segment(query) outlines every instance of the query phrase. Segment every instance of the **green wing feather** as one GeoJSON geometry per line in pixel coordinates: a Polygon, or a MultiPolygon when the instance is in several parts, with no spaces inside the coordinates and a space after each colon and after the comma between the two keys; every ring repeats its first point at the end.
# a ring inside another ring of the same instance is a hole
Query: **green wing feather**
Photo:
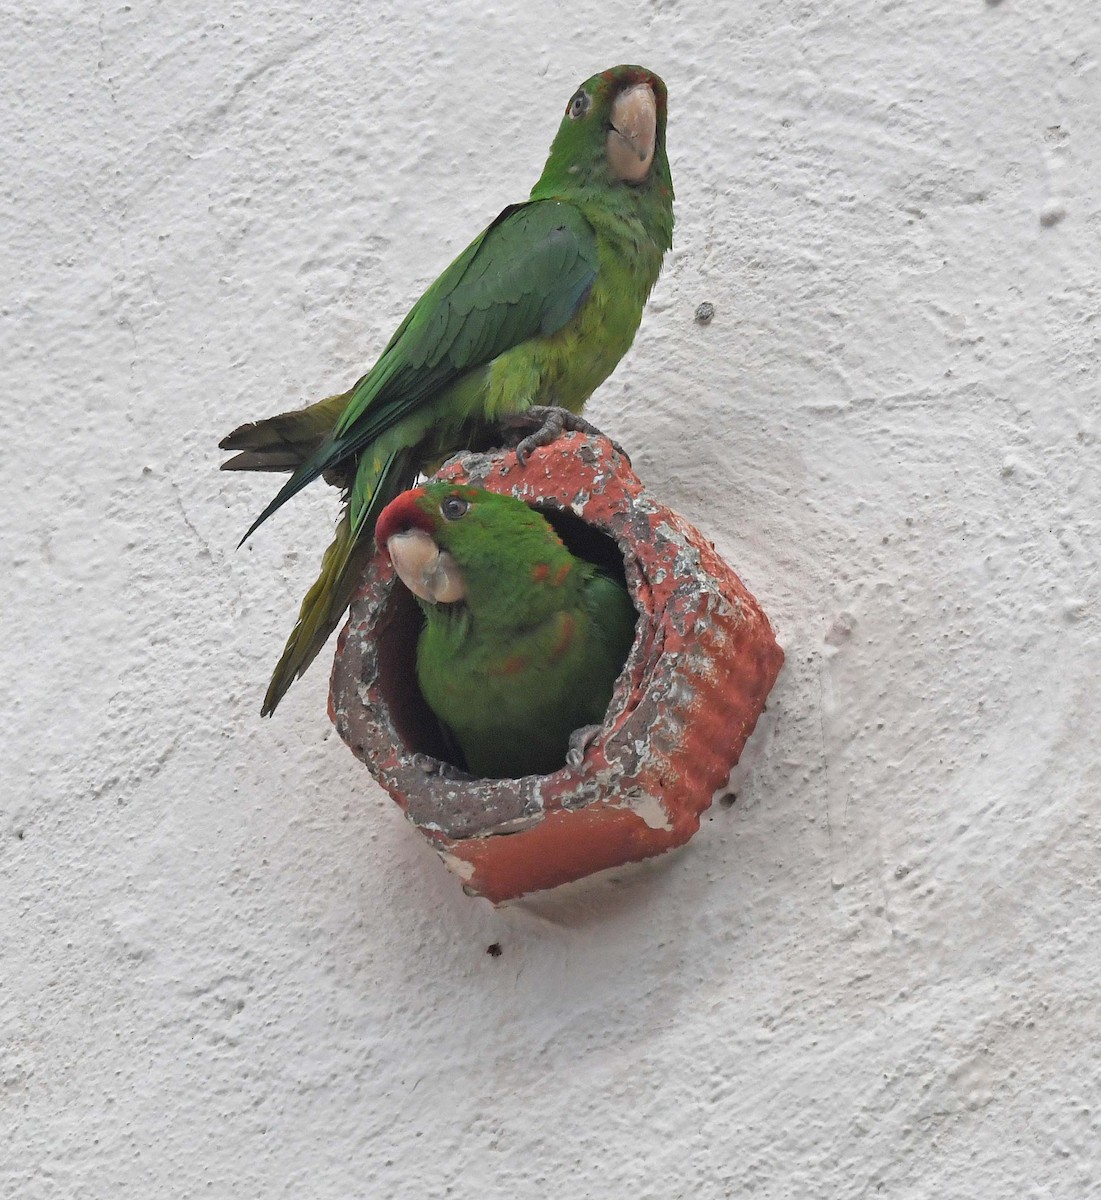
{"type": "Polygon", "coordinates": [[[353,518],[351,506],[346,506],[337,527],[334,539],[324,554],[320,574],[303,599],[298,618],[271,678],[261,710],[261,716],[269,716],[292,683],[301,676],[319,652],[350,602],[364,567],[374,548],[372,538],[360,536],[365,527],[372,527],[382,508],[408,485],[411,451],[406,450],[389,455],[378,474],[370,502],[353,518]]]}
{"type": "Polygon", "coordinates": [[[453,262],[415,304],[372,369],[357,382],[331,435],[293,474],[245,533],[242,543],[279,507],[315,478],[366,447],[464,374],[532,337],[556,333],[574,315],[591,288],[599,266],[596,234],[577,208],[564,202],[545,200],[510,206],[453,262]]]}

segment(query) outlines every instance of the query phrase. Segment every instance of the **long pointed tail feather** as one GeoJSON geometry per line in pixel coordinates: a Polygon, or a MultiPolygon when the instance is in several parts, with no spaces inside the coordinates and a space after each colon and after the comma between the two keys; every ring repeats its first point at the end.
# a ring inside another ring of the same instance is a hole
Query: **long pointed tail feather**
{"type": "Polygon", "coordinates": [[[321,474],[320,465],[325,456],[327,446],[324,442],[319,450],[294,470],[291,476],[250,525],[236,546],[238,550],[264,522],[285,503],[321,474]]]}
{"type": "Polygon", "coordinates": [[[348,396],[344,393],[328,397],[306,408],[280,414],[258,422],[242,425],[223,438],[219,445],[221,449],[239,451],[220,466],[224,470],[292,471],[291,477],[251,525],[237,546],[242,545],[260,525],[288,499],[316,477],[323,474],[334,486],[347,487],[350,481],[347,471],[340,466],[328,467],[325,462],[331,441],[332,429],[347,404],[348,396]]]}
{"type": "Polygon", "coordinates": [[[220,441],[219,449],[239,452],[221,465],[222,470],[282,471],[295,469],[312,456],[332,430],[348,402],[348,393],[341,393],[326,398],[305,408],[282,413],[266,419],[241,425],[220,441]]]}
{"type": "Polygon", "coordinates": [[[392,453],[383,465],[369,502],[362,510],[354,525],[348,506],[338,524],[335,538],[324,554],[320,574],[304,598],[297,621],[273,674],[261,710],[261,716],[270,716],[292,683],[303,674],[335,629],[349,604],[360,576],[374,549],[373,527],[382,508],[413,481],[412,454],[408,449],[392,453]]]}

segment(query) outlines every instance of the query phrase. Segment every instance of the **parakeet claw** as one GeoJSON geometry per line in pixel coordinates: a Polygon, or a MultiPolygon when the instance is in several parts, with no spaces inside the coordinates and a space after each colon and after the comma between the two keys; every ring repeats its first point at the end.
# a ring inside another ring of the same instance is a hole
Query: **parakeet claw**
{"type": "Polygon", "coordinates": [[[630,465],[630,457],[619,443],[610,438],[590,422],[567,409],[554,406],[533,406],[520,413],[507,418],[507,424],[521,428],[537,426],[533,432],[521,438],[515,446],[515,453],[521,465],[526,465],[527,458],[537,448],[548,445],[567,432],[580,432],[590,436],[600,437],[610,442],[614,449],[630,465]]]}
{"type": "Polygon", "coordinates": [[[566,765],[575,771],[581,767],[586,751],[600,732],[602,727],[598,725],[587,725],[576,730],[570,735],[569,746],[566,757],[566,765]]]}
{"type": "Polygon", "coordinates": [[[430,755],[417,752],[412,757],[413,765],[427,775],[458,781],[469,781],[475,777],[448,763],[430,755]]]}

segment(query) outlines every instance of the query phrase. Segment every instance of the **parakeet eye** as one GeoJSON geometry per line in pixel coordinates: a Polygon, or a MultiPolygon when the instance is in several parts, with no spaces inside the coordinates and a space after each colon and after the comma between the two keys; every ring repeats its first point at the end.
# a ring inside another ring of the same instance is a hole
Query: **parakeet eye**
{"type": "Polygon", "coordinates": [[[591,97],[583,90],[579,90],[571,99],[567,107],[566,111],[571,120],[575,120],[579,119],[587,114],[591,107],[592,103],[591,97]]]}
{"type": "Polygon", "coordinates": [[[441,515],[448,521],[455,521],[463,517],[470,507],[469,502],[458,495],[452,495],[443,500],[440,506],[441,515]]]}

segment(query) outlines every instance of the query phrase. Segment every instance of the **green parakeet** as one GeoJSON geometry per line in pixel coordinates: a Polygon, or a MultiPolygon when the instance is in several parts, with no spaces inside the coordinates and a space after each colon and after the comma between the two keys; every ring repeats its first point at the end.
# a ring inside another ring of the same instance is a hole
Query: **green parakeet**
{"type": "Polygon", "coordinates": [[[574,415],[630,347],[673,235],[673,192],[665,144],[667,91],[661,79],[645,68],[624,65],[594,75],[571,96],[542,174],[526,202],[506,207],[437,279],[411,309],[373,366],[349,391],[295,412],[239,427],[220,446],[239,452],[222,467],[237,470],[292,470],[291,476],[244,536],[318,475],[345,489],[345,510],[270,683],[261,712],[267,716],[316,655],[345,610],[361,570],[373,550],[375,520],[388,502],[453,452],[492,445],[502,426],[526,413],[541,430],[520,442],[520,455],[567,428],[589,428],[574,415]]]}
{"type": "Polygon", "coordinates": [[[436,481],[408,491],[391,502],[381,514],[375,531],[402,581],[415,594],[425,616],[416,654],[417,679],[426,702],[459,745],[469,770],[477,776],[510,778],[551,772],[565,765],[571,732],[603,722],[613,688],[633,641],[636,613],[626,589],[591,563],[570,553],[546,518],[518,499],[465,485],[436,481]]]}

